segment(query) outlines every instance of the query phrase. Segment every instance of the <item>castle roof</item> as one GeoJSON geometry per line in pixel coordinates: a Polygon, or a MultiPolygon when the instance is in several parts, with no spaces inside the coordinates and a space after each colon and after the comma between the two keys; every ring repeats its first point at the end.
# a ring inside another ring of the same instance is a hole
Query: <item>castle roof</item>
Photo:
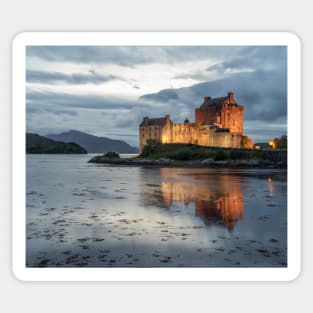
{"type": "Polygon", "coordinates": [[[139,125],[142,126],[151,126],[158,125],[162,126],[166,124],[166,117],[162,117],[164,118],[149,118],[145,121],[144,119],[143,122],[139,125]]]}
{"type": "Polygon", "coordinates": [[[201,108],[206,108],[212,106],[222,106],[226,100],[228,102],[226,103],[233,105],[238,106],[234,98],[234,93],[232,92],[228,92],[228,95],[223,97],[212,98],[207,96],[204,97],[204,100],[201,106],[201,108]]]}
{"type": "Polygon", "coordinates": [[[216,97],[218,98],[205,97],[204,100],[203,104],[201,105],[202,109],[204,107],[213,106],[222,105],[224,101],[228,99],[228,96],[224,96],[226,97],[216,97]]]}

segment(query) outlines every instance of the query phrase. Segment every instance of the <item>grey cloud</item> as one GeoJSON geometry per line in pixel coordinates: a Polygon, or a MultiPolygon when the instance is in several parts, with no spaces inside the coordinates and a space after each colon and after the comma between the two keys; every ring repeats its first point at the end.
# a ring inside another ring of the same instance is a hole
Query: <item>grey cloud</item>
{"type": "Polygon", "coordinates": [[[56,112],[42,109],[34,113],[28,113],[26,123],[27,131],[38,133],[43,135],[51,133],[59,133],[73,129],[78,130],[99,136],[107,137],[124,140],[133,145],[138,145],[138,129],[137,124],[134,128],[127,126],[123,128],[117,127],[116,124],[119,120],[118,114],[115,120],[114,120],[110,111],[106,115],[99,114],[98,110],[93,110],[86,112],[81,109],[77,109],[77,114],[73,116],[65,114],[56,114],[56,112]]]}
{"type": "Polygon", "coordinates": [[[175,79],[192,79],[205,82],[211,80],[214,74],[215,79],[220,78],[224,79],[232,75],[242,72],[249,72],[258,71],[262,72],[271,71],[279,71],[286,72],[287,66],[287,48],[284,46],[254,46],[252,47],[243,47],[238,50],[235,50],[233,54],[222,61],[209,66],[209,67],[186,73],[182,73],[173,77],[175,79]]]}
{"type": "Polygon", "coordinates": [[[119,139],[123,139],[123,134],[129,134],[129,140],[125,140],[133,145],[138,145],[138,126],[144,116],[154,114],[164,116],[168,112],[167,103],[161,103],[157,105],[139,100],[138,101],[121,99],[115,99],[92,95],[77,95],[40,91],[28,90],[27,95],[27,130],[40,133],[62,132],[71,129],[75,129],[106,137],[107,133],[112,134],[112,138],[119,139]]]}
{"type": "Polygon", "coordinates": [[[151,53],[146,53],[150,49],[146,47],[141,48],[135,47],[127,47],[119,46],[121,47],[101,46],[27,46],[27,56],[37,57],[49,61],[83,63],[119,63],[121,66],[132,67],[134,63],[146,63],[152,60],[151,53]]]}
{"type": "Polygon", "coordinates": [[[176,75],[172,78],[177,79],[192,79],[197,80],[199,81],[204,80],[204,81],[208,79],[208,74],[206,70],[202,71],[201,70],[197,70],[197,71],[187,73],[183,73],[178,75],[176,75]]]}
{"type": "Polygon", "coordinates": [[[222,62],[213,65],[206,69],[208,72],[215,71],[219,73],[224,73],[230,70],[243,70],[247,69],[258,70],[263,70],[283,69],[287,67],[287,48],[283,46],[264,46],[260,47],[246,47],[241,50],[240,53],[222,62]]]}
{"type": "MultiPolygon", "coordinates": [[[[138,101],[112,98],[108,96],[82,95],[73,95],[31,90],[27,91],[27,112],[28,126],[33,130],[41,128],[60,130],[76,129],[104,136],[108,133],[114,136],[129,134],[133,145],[137,145],[138,126],[144,116],[158,117],[170,114],[174,122],[181,122],[187,116],[191,121],[194,117],[194,109],[200,106],[204,95],[215,97],[226,95],[228,91],[233,91],[238,102],[245,105],[245,123],[248,135],[259,141],[265,141],[270,137],[278,137],[286,131],[287,105],[287,51],[285,47],[27,47],[27,56],[35,56],[49,61],[91,63],[114,63],[130,68],[138,64],[153,62],[164,63],[191,60],[208,59],[208,65],[210,58],[224,61],[217,63],[206,71],[205,66],[203,71],[181,74],[182,78],[194,78],[204,82],[193,86],[177,89],[166,89],[156,93],[142,96],[138,101]],[[219,79],[208,81],[213,73],[218,73],[219,79]],[[280,127],[268,129],[268,125],[274,122],[280,127]],[[40,121],[45,121],[44,125],[40,126],[40,121]],[[250,68],[253,72],[244,72],[250,68]]],[[[47,80],[68,82],[72,78],[48,77],[47,80]]],[[[87,81],[87,77],[77,77],[75,81],[87,81]]],[[[84,75],[95,76],[94,71],[84,75]]],[[[47,73],[53,76],[54,73],[47,73]]]]}
{"type": "Polygon", "coordinates": [[[28,57],[36,57],[47,61],[62,62],[85,63],[112,63],[131,68],[137,64],[171,62],[176,62],[190,60],[195,60],[213,58],[218,58],[230,55],[237,51],[239,51],[244,47],[206,46],[27,46],[26,52],[28,57]]]}
{"type": "Polygon", "coordinates": [[[90,70],[88,74],[83,73],[79,73],[67,74],[59,72],[52,72],[33,70],[26,70],[26,81],[29,83],[57,84],[61,83],[74,84],[101,84],[108,81],[117,80],[122,80],[118,77],[113,75],[104,75],[98,74],[94,71],[90,70]]]}
{"type": "Polygon", "coordinates": [[[26,113],[29,114],[40,112],[40,109],[28,106],[26,108],[26,113]]]}
{"type": "Polygon", "coordinates": [[[28,106],[26,109],[27,114],[35,114],[33,113],[39,114],[43,112],[43,111],[51,113],[55,115],[64,115],[73,116],[77,116],[78,114],[76,111],[72,110],[57,109],[43,108],[39,107],[39,108],[28,106]]]}
{"type": "MultiPolygon", "coordinates": [[[[131,110],[133,105],[130,101],[114,99],[108,99],[98,96],[92,96],[84,95],[84,96],[34,91],[27,92],[27,130],[42,134],[49,133],[55,133],[75,129],[97,135],[106,136],[106,132],[117,133],[122,129],[123,132],[136,133],[138,128],[136,124],[128,122],[133,119],[131,110]],[[123,121],[127,121],[123,128],[117,126],[124,123],[123,121]]],[[[137,137],[130,137],[132,140],[125,140],[133,145],[138,145],[137,137]]],[[[110,138],[119,139],[123,139],[122,136],[114,135],[110,138]]]]}
{"type": "Polygon", "coordinates": [[[114,136],[129,137],[138,137],[138,136],[137,132],[136,134],[124,133],[123,132],[117,133],[111,133],[107,132],[106,134],[109,136],[114,136]]]}
{"type": "Polygon", "coordinates": [[[129,109],[135,104],[130,101],[118,99],[106,98],[101,96],[95,95],[81,95],[73,94],[59,93],[44,91],[40,91],[28,90],[26,96],[27,106],[31,108],[37,107],[38,108],[63,108],[84,109],[105,110],[109,110],[113,109],[118,110],[125,109],[129,109]]]}
{"type": "MultiPolygon", "coordinates": [[[[174,122],[181,122],[187,117],[192,121],[194,117],[194,109],[200,106],[204,95],[215,97],[226,95],[228,91],[234,91],[238,103],[245,105],[245,117],[246,133],[255,140],[266,141],[268,137],[279,136],[284,133],[287,115],[287,85],[286,76],[283,72],[275,71],[266,72],[256,71],[257,72],[235,74],[224,79],[198,84],[186,88],[161,90],[159,93],[142,96],[138,101],[121,99],[115,99],[92,95],[78,95],[54,93],[50,92],[28,90],[27,95],[27,110],[29,118],[35,115],[43,116],[40,120],[45,120],[48,113],[63,117],[56,120],[49,115],[49,119],[45,123],[45,127],[64,128],[64,125],[73,125],[69,128],[85,131],[89,130],[102,135],[101,131],[118,134],[122,131],[131,134],[138,134],[138,126],[144,116],[159,117],[169,114],[174,122]],[[267,125],[276,121],[281,127],[269,130],[267,125]],[[85,110],[89,111],[91,115],[86,116],[85,110]],[[250,126],[255,124],[255,128],[250,126]]],[[[38,127],[36,120],[31,120],[32,129],[38,127]]],[[[133,136],[131,142],[136,145],[137,136],[133,136]]]]}
{"type": "Polygon", "coordinates": [[[255,142],[266,142],[270,139],[275,137],[279,137],[282,135],[286,135],[287,133],[287,122],[286,118],[283,117],[274,122],[256,121],[246,121],[244,125],[245,131],[249,136],[253,138],[255,142]]]}
{"type": "Polygon", "coordinates": [[[266,128],[266,124],[264,124],[262,128],[251,130],[248,131],[249,137],[253,139],[255,143],[266,142],[273,138],[277,138],[287,134],[287,129],[273,130],[267,130],[266,128]]]}
{"type": "Polygon", "coordinates": [[[166,102],[175,100],[175,101],[179,99],[179,96],[176,89],[164,89],[155,94],[150,94],[144,95],[140,98],[146,100],[150,100],[154,101],[155,100],[159,102],[166,102]]]}
{"type": "Polygon", "coordinates": [[[61,110],[63,109],[57,110],[59,109],[55,110],[48,109],[45,111],[50,112],[57,115],[61,115],[76,116],[78,115],[78,112],[71,110],[61,110]]]}
{"type": "Polygon", "coordinates": [[[274,120],[287,115],[287,81],[285,73],[278,71],[256,71],[254,72],[234,74],[227,78],[193,85],[194,86],[184,88],[163,90],[154,94],[144,95],[141,99],[159,102],[163,101],[170,103],[174,101],[185,104],[189,107],[193,109],[201,104],[204,95],[215,97],[223,96],[229,91],[233,91],[238,102],[245,105],[245,118],[249,120],[274,120]]]}

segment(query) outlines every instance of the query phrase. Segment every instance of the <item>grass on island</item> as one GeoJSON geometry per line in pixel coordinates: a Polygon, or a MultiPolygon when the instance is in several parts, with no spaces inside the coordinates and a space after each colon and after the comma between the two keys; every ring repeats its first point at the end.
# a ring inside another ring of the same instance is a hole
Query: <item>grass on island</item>
{"type": "Polygon", "coordinates": [[[287,154],[287,150],[264,150],[246,149],[224,148],[205,147],[189,144],[162,144],[154,140],[150,140],[144,147],[143,152],[137,157],[140,159],[157,159],[166,158],[179,161],[194,160],[201,160],[211,158],[216,161],[231,160],[247,160],[251,159],[268,160],[276,162],[283,161],[286,159],[287,154]]]}

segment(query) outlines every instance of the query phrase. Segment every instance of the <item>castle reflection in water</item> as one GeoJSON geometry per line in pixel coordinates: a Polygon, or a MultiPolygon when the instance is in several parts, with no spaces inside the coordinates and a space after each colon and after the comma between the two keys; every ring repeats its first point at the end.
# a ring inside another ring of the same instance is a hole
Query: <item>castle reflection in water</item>
{"type": "Polygon", "coordinates": [[[237,221],[244,218],[244,211],[242,183],[238,177],[227,174],[219,175],[197,169],[160,168],[158,172],[153,172],[154,178],[154,184],[149,184],[149,178],[145,177],[142,184],[141,197],[144,205],[156,205],[160,207],[170,208],[174,203],[183,203],[187,206],[193,203],[195,208],[195,215],[199,217],[207,225],[219,225],[227,227],[229,231],[233,230],[237,221]],[[158,173],[160,177],[155,177],[158,173]]]}

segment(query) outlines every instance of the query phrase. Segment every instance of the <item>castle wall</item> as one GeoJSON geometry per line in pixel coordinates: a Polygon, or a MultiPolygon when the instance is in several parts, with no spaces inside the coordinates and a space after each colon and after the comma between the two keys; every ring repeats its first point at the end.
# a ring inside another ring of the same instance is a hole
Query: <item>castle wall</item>
{"type": "Polygon", "coordinates": [[[193,144],[203,146],[219,147],[232,148],[241,148],[241,135],[237,134],[233,134],[229,132],[216,132],[215,129],[208,125],[196,125],[195,123],[179,124],[175,124],[167,123],[163,126],[158,125],[148,126],[140,126],[140,153],[149,139],[153,139],[162,143],[172,143],[193,144]]]}
{"type": "Polygon", "coordinates": [[[214,146],[216,147],[235,148],[240,148],[241,146],[241,136],[240,134],[222,133],[215,133],[214,140],[214,146]]]}
{"type": "Polygon", "coordinates": [[[172,143],[199,144],[199,129],[197,125],[192,123],[193,124],[187,123],[189,124],[174,124],[172,133],[173,133],[172,143]]]}
{"type": "Polygon", "coordinates": [[[143,149],[143,148],[149,139],[152,139],[157,141],[162,142],[162,126],[158,125],[155,125],[151,126],[140,126],[140,149],[140,153],[143,149]]]}
{"type": "Polygon", "coordinates": [[[161,134],[161,142],[164,143],[172,143],[173,139],[172,138],[173,131],[172,130],[172,123],[169,121],[167,121],[165,125],[162,127],[161,134]]]}
{"type": "Polygon", "coordinates": [[[214,128],[213,128],[208,125],[202,125],[200,126],[193,123],[186,124],[173,124],[173,138],[172,143],[176,143],[193,144],[204,146],[238,148],[240,148],[241,144],[241,135],[237,134],[232,134],[228,132],[216,132],[214,128]]]}
{"type": "Polygon", "coordinates": [[[146,144],[148,140],[155,140],[162,143],[172,143],[172,123],[169,117],[170,116],[166,116],[162,125],[158,124],[150,125],[149,122],[149,118],[145,118],[143,123],[139,128],[139,137],[140,145],[139,143],[140,152],[142,152],[143,148],[146,144]]]}

